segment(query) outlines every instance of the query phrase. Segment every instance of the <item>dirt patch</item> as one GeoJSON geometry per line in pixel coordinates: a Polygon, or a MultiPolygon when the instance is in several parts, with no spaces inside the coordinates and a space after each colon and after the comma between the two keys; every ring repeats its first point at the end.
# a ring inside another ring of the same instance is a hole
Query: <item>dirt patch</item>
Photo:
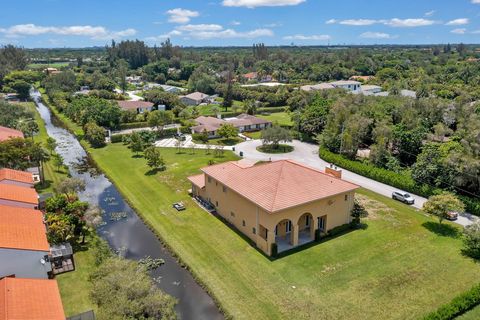
{"type": "Polygon", "coordinates": [[[355,197],[362,206],[364,206],[368,213],[368,217],[365,219],[370,220],[376,220],[380,218],[380,214],[383,218],[388,213],[390,217],[392,213],[396,212],[395,210],[380,202],[372,199],[364,195],[360,194],[356,194],[355,197]]]}

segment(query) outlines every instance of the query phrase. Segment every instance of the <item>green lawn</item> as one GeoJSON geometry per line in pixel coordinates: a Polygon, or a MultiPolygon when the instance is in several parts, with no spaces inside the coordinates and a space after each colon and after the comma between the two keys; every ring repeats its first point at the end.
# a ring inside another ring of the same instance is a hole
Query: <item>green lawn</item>
{"type": "MultiPolygon", "coordinates": [[[[47,193],[52,192],[55,185],[68,176],[68,171],[65,169],[56,170],[58,169],[53,165],[53,161],[51,160],[44,164],[45,183],[36,186],[38,192],[43,193],[47,193]]],[[[21,103],[24,105],[35,114],[35,120],[39,126],[39,130],[38,134],[34,138],[35,142],[41,142],[45,148],[45,143],[48,137],[43,119],[40,116],[33,102],[29,102],[27,103],[21,103]]]]}
{"type": "Polygon", "coordinates": [[[269,115],[258,115],[258,117],[271,121],[273,123],[277,123],[282,126],[293,126],[294,124],[289,114],[285,112],[279,112],[277,113],[272,113],[269,115]]]}
{"type": "Polygon", "coordinates": [[[251,132],[243,132],[242,134],[252,139],[261,139],[261,131],[255,131],[251,132]]]}
{"type": "Polygon", "coordinates": [[[51,63],[47,64],[43,63],[43,64],[36,63],[32,63],[27,65],[27,69],[33,69],[42,70],[46,68],[59,68],[64,67],[69,65],[69,63],[67,62],[54,62],[56,63],[51,63]]]}
{"type": "Polygon", "coordinates": [[[360,191],[360,197],[370,211],[370,216],[366,221],[368,228],[352,232],[274,261],[268,259],[222,222],[199,208],[191,201],[186,192],[190,186],[185,177],[199,172],[198,168],[207,165],[209,159],[225,161],[236,158],[227,151],[223,159],[215,159],[201,150],[190,153],[177,154],[175,149],[161,149],[168,170],[152,175],[145,175],[149,170],[143,158],[135,158],[123,144],[110,144],[103,149],[89,149],[94,159],[134,207],[207,287],[228,315],[241,319],[414,319],[434,310],[478,282],[480,275],[480,267],[460,254],[461,243],[456,226],[446,223],[440,228],[436,221],[403,204],[365,190],[360,191]],[[181,200],[186,204],[187,210],[180,213],[171,208],[171,204],[181,200]]]}
{"type": "Polygon", "coordinates": [[[56,278],[58,282],[61,296],[65,312],[67,317],[91,310],[96,310],[95,304],[91,301],[90,296],[92,285],[89,279],[90,274],[96,269],[95,261],[95,257],[92,249],[87,246],[83,248],[75,251],[74,258],[76,269],[75,271],[59,275],[56,278]]]}

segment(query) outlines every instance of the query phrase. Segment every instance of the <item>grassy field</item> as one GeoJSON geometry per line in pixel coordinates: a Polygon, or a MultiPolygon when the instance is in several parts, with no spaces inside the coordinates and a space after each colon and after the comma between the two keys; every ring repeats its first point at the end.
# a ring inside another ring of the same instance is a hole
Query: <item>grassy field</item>
{"type": "Polygon", "coordinates": [[[64,309],[67,317],[91,310],[96,310],[96,306],[91,300],[89,295],[91,291],[92,285],[89,279],[90,274],[96,269],[93,251],[89,246],[85,246],[80,250],[76,250],[74,255],[76,271],[63,274],[56,277],[59,287],[64,309]]]}
{"type": "MultiPolygon", "coordinates": [[[[65,169],[56,170],[58,169],[53,165],[53,161],[51,160],[44,164],[45,183],[41,185],[37,185],[37,189],[39,193],[47,193],[52,192],[55,185],[68,176],[68,171],[65,169]]],[[[35,120],[39,126],[39,130],[38,134],[34,138],[35,142],[41,142],[45,148],[45,143],[48,137],[46,130],[45,125],[33,102],[29,102],[27,103],[21,103],[24,105],[35,114],[35,120]]]]}
{"type": "Polygon", "coordinates": [[[278,113],[273,113],[269,115],[258,115],[258,117],[271,121],[273,123],[277,123],[282,126],[293,126],[294,124],[289,114],[285,112],[280,112],[278,113]]]}
{"type": "MultiPolygon", "coordinates": [[[[121,144],[110,144],[106,148],[90,150],[94,159],[141,215],[204,283],[228,315],[241,319],[415,319],[437,308],[479,281],[480,267],[460,254],[461,242],[457,227],[446,222],[440,227],[436,221],[407,206],[365,190],[360,191],[359,197],[371,213],[366,221],[367,227],[318,244],[297,253],[272,261],[261,254],[241,237],[219,220],[200,209],[191,201],[186,192],[190,186],[185,177],[195,173],[213,157],[200,150],[193,154],[177,154],[175,149],[160,149],[167,165],[167,170],[153,175],[145,175],[149,170],[143,158],[132,157],[131,151],[121,144]],[[180,213],[171,208],[171,204],[181,200],[185,202],[187,210],[180,213]]],[[[213,159],[223,161],[234,159],[234,155],[226,152],[223,159],[213,159]]]]}
{"type": "Polygon", "coordinates": [[[36,63],[32,63],[27,65],[27,69],[44,70],[42,69],[49,68],[59,68],[64,67],[69,65],[69,63],[67,62],[57,62],[55,63],[51,63],[47,64],[43,63],[43,64],[36,63]]]}

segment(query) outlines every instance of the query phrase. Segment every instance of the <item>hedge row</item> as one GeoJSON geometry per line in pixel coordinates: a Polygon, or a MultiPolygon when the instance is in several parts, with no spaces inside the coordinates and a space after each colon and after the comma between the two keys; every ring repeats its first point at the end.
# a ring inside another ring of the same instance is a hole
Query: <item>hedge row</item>
{"type": "MultiPolygon", "coordinates": [[[[370,164],[347,159],[341,155],[336,154],[324,148],[320,148],[319,154],[322,159],[345,169],[392,186],[427,198],[442,191],[441,189],[431,187],[427,185],[416,183],[408,172],[398,173],[385,169],[376,167],[370,164]]],[[[464,202],[467,212],[475,215],[480,216],[480,201],[464,196],[458,196],[464,202]]]]}
{"type": "Polygon", "coordinates": [[[480,284],[473,287],[468,291],[463,293],[455,298],[450,302],[442,306],[435,311],[429,314],[422,319],[425,320],[449,320],[454,319],[472,309],[480,304],[480,284]]]}
{"type": "MultiPolygon", "coordinates": [[[[151,135],[153,140],[154,139],[156,140],[164,138],[171,137],[172,137],[177,133],[177,129],[175,128],[171,128],[161,131],[136,131],[140,134],[145,135],[151,135]]],[[[124,137],[128,137],[132,134],[116,134],[111,136],[111,142],[113,143],[117,143],[122,142],[124,137]]]]}
{"type": "Polygon", "coordinates": [[[119,125],[119,129],[122,130],[130,129],[143,128],[149,127],[148,122],[132,122],[130,123],[123,123],[119,125]]]}

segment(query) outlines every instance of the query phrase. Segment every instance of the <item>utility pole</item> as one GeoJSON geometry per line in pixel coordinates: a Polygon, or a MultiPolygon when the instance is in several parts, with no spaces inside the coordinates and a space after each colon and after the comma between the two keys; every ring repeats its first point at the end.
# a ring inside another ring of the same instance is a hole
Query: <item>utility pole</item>
{"type": "Polygon", "coordinates": [[[342,152],[343,146],[343,141],[344,127],[345,127],[344,123],[342,123],[341,136],[341,140],[339,153],[341,156],[342,152]]]}

